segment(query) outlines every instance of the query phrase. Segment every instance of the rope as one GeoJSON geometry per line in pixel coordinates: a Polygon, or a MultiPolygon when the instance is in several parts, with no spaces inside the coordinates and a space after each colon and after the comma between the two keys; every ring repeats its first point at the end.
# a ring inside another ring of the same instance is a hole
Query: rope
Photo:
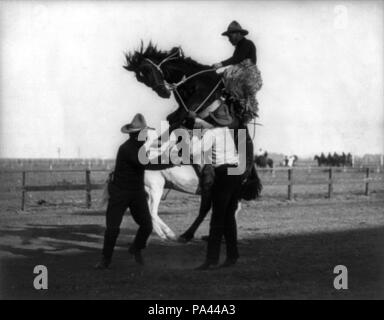
{"type": "Polygon", "coordinates": [[[172,57],[175,55],[180,53],[179,50],[178,51],[174,53],[168,57],[167,57],[162,61],[159,63],[159,67],[161,67],[161,65],[167,61],[174,59],[176,59],[179,57],[172,57]]]}
{"type": "Polygon", "coordinates": [[[172,89],[174,93],[175,91],[180,100],[182,104],[182,105],[187,112],[189,112],[189,110],[185,104],[177,89],[178,88],[173,88],[175,89],[172,89]]]}
{"type": "Polygon", "coordinates": [[[152,59],[146,58],[144,59],[146,60],[152,64],[163,76],[164,78],[164,74],[160,67],[161,67],[162,64],[168,61],[178,59],[178,57],[174,57],[174,55],[182,53],[181,52],[179,47],[178,51],[175,52],[161,61],[158,65],[151,60],[152,59]]]}
{"type": "MultiPolygon", "coordinates": [[[[216,90],[220,84],[220,82],[223,80],[220,80],[209,94],[199,106],[194,110],[193,111],[197,113],[202,106],[206,103],[216,90]]],[[[176,93],[180,100],[184,109],[188,112],[190,111],[185,104],[183,100],[178,91],[176,86],[173,86],[169,89],[176,93]]]]}
{"type": "Polygon", "coordinates": [[[164,194],[161,199],[162,201],[166,200],[166,199],[168,195],[171,191],[171,189],[168,189],[166,193],[165,192],[165,196],[164,194]]]}
{"type": "Polygon", "coordinates": [[[190,79],[198,75],[203,73],[215,71],[215,69],[206,69],[208,70],[203,70],[189,76],[190,77],[184,78],[178,83],[174,84],[175,87],[177,87],[184,83],[190,79]]]}
{"type": "Polygon", "coordinates": [[[256,125],[258,125],[262,126],[262,125],[261,123],[257,123],[256,120],[252,120],[254,121],[252,123],[254,128],[253,129],[253,135],[252,140],[254,140],[256,131],[256,125]]]}
{"type": "Polygon", "coordinates": [[[222,79],[220,79],[216,86],[214,88],[211,92],[206,98],[206,99],[193,111],[197,113],[200,108],[206,103],[216,90],[220,84],[221,81],[222,83],[222,79]]]}
{"type": "Polygon", "coordinates": [[[159,66],[160,65],[155,64],[153,61],[148,58],[144,59],[146,60],[152,64],[162,75],[164,78],[164,74],[163,72],[159,66]]]}

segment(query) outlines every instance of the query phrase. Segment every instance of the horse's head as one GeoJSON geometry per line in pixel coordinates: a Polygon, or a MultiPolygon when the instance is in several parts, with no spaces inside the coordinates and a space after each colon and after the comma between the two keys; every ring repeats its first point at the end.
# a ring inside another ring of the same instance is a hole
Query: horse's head
{"type": "Polygon", "coordinates": [[[160,51],[150,43],[144,50],[142,42],[140,49],[125,55],[126,61],[125,69],[134,72],[138,81],[153,89],[161,98],[169,98],[171,94],[171,90],[168,84],[178,85],[175,98],[180,107],[166,118],[171,126],[176,125],[182,121],[187,114],[187,110],[194,111],[197,107],[201,111],[221,95],[221,89],[219,85],[220,76],[209,66],[201,64],[188,57],[185,57],[180,47],[175,47],[168,51],[160,51]],[[209,94],[216,85],[216,89],[215,94],[209,94]],[[199,103],[205,101],[205,105],[199,107],[199,103]],[[204,72],[206,69],[209,73],[204,72]],[[205,100],[209,96],[209,100],[205,100]]]}
{"type": "Polygon", "coordinates": [[[142,43],[140,49],[131,53],[125,55],[126,59],[126,65],[123,66],[126,70],[134,72],[138,81],[153,89],[161,98],[169,98],[171,94],[170,90],[167,88],[165,80],[165,70],[161,68],[161,65],[167,58],[175,56],[180,53],[179,48],[174,48],[168,52],[164,52],[160,51],[150,43],[144,51],[142,43]]]}

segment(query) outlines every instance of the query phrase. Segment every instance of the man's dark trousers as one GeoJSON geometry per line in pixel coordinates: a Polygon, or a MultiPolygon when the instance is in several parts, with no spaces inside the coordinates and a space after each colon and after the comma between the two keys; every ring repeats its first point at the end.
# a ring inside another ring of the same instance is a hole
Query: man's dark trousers
{"type": "Polygon", "coordinates": [[[139,226],[136,236],[132,245],[131,250],[135,251],[140,250],[146,247],[146,243],[152,231],[152,222],[145,191],[143,190],[121,190],[112,185],[109,190],[111,196],[109,200],[106,215],[106,229],[104,238],[103,255],[107,262],[111,260],[117,237],[118,237],[122,220],[126,209],[129,208],[132,216],[135,221],[139,226]]]}
{"type": "Polygon", "coordinates": [[[239,175],[228,175],[228,166],[223,166],[216,168],[215,173],[216,176],[212,191],[212,215],[210,225],[210,229],[208,241],[207,262],[211,264],[216,264],[219,262],[220,248],[222,238],[224,235],[227,251],[227,260],[237,260],[239,256],[237,245],[237,228],[235,214],[238,206],[242,177],[239,175]]]}

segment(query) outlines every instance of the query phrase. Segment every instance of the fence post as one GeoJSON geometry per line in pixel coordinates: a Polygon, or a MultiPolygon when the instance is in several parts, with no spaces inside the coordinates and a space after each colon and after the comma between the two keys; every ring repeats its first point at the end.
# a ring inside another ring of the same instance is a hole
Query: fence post
{"type": "Polygon", "coordinates": [[[26,193],[25,189],[26,177],[26,173],[24,170],[22,173],[22,193],[21,206],[21,210],[24,211],[25,207],[25,191],[26,193]]]}
{"type": "Polygon", "coordinates": [[[86,169],[86,206],[88,210],[91,206],[91,187],[90,170],[88,169],[86,169]]]}
{"type": "Polygon", "coordinates": [[[292,170],[290,167],[288,170],[288,200],[291,200],[292,198],[292,170]]]}
{"type": "Polygon", "coordinates": [[[329,167],[329,172],[328,189],[328,198],[330,199],[332,197],[333,191],[333,171],[332,166],[330,169],[329,167]]]}
{"type": "Polygon", "coordinates": [[[366,168],[366,178],[365,191],[365,195],[368,196],[369,194],[369,180],[368,182],[369,176],[369,168],[370,167],[366,168]]]}

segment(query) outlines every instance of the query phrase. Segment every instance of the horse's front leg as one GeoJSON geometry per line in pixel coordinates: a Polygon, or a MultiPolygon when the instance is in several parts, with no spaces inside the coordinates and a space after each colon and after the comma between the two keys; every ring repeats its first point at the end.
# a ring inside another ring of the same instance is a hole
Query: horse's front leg
{"type": "Polygon", "coordinates": [[[211,192],[207,193],[203,193],[201,197],[201,202],[199,212],[199,214],[190,227],[183,234],[179,236],[178,241],[181,242],[185,243],[193,239],[196,231],[204,220],[210,210],[212,206],[212,201],[211,192]]]}
{"type": "Polygon", "coordinates": [[[238,204],[237,208],[235,212],[235,219],[237,220],[239,212],[240,212],[242,208],[242,204],[240,200],[238,203],[238,204]]]}
{"type": "Polygon", "coordinates": [[[175,239],[175,235],[173,231],[165,224],[158,214],[158,210],[164,189],[165,182],[159,171],[147,171],[145,179],[145,188],[148,195],[148,204],[152,219],[153,226],[153,230],[163,239],[175,239]]]}
{"type": "Polygon", "coordinates": [[[174,233],[163,220],[159,217],[158,212],[158,210],[160,203],[163,191],[163,187],[162,190],[155,190],[155,192],[152,188],[149,193],[149,200],[150,210],[152,218],[153,226],[154,231],[163,239],[167,239],[174,240],[176,237],[174,233]]]}
{"type": "Polygon", "coordinates": [[[190,227],[183,234],[179,236],[178,241],[181,242],[187,242],[193,239],[196,231],[201,224],[204,220],[210,210],[212,206],[212,189],[215,177],[214,168],[210,165],[204,165],[201,176],[201,184],[200,182],[201,190],[201,202],[199,212],[199,214],[190,227]]]}

